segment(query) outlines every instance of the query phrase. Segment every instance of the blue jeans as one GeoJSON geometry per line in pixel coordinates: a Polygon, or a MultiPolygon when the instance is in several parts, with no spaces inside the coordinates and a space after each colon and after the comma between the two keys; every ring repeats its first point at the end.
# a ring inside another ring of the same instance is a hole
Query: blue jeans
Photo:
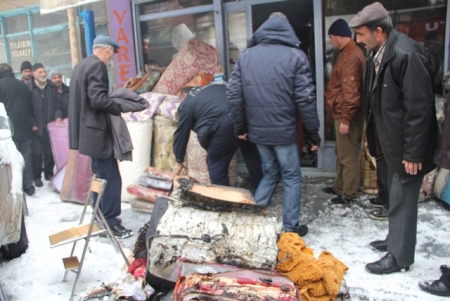
{"type": "Polygon", "coordinates": [[[283,226],[286,231],[297,231],[299,227],[300,206],[301,192],[301,173],[297,143],[286,145],[263,145],[257,144],[262,163],[264,175],[255,193],[254,198],[255,202],[259,205],[268,206],[275,190],[281,178],[283,179],[284,188],[283,209],[283,226]]]}

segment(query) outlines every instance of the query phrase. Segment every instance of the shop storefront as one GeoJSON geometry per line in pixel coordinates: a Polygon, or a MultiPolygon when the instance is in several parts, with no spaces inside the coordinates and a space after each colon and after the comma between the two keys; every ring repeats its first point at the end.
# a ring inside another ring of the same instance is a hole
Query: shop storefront
{"type": "MultiPolygon", "coordinates": [[[[305,0],[211,0],[179,1],[155,0],[151,1],[136,0],[134,8],[135,12],[135,24],[136,46],[138,58],[138,69],[142,70],[145,64],[167,66],[175,55],[189,38],[196,37],[216,47],[220,54],[221,62],[226,74],[230,75],[240,51],[246,48],[247,40],[272,12],[277,11],[283,12],[288,18],[302,44],[301,47],[309,56],[316,81],[318,110],[321,123],[321,135],[324,139],[316,157],[306,153],[304,147],[302,165],[308,172],[322,174],[334,171],[335,166],[334,143],[334,127],[324,105],[324,92],[333,61],[333,52],[326,33],[331,23],[338,18],[343,18],[348,21],[365,6],[373,2],[372,0],[325,0],[321,1],[305,0]]],[[[444,50],[448,48],[447,27],[448,10],[447,0],[394,0],[392,1],[382,1],[391,14],[397,30],[408,35],[428,48],[436,71],[435,80],[440,81],[444,73],[448,68],[448,55],[444,50]]]]}
{"type": "MultiPolygon", "coordinates": [[[[27,60],[33,63],[39,62],[43,64],[47,70],[56,69],[61,70],[65,78],[69,80],[72,70],[72,66],[70,50],[68,16],[66,11],[62,11],[45,15],[41,15],[40,10],[39,1],[28,1],[36,4],[11,10],[3,10],[2,4],[0,4],[0,62],[6,62],[11,66],[18,77],[20,72],[20,66],[23,61],[27,60]]],[[[78,8],[78,12],[87,9],[93,10],[96,18],[96,30],[98,34],[108,34],[106,7],[105,3],[103,1],[83,6],[78,8]]],[[[76,25],[81,37],[82,19],[78,17],[76,25]]]]}

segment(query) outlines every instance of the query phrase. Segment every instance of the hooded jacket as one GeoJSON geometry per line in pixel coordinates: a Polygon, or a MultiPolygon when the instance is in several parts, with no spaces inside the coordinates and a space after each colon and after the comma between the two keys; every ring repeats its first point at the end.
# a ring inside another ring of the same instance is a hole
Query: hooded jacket
{"type": "Polygon", "coordinates": [[[13,124],[14,132],[13,140],[18,141],[31,138],[32,132],[31,118],[32,114],[31,95],[25,84],[21,81],[16,79],[13,74],[12,71],[0,70],[0,102],[4,103],[5,108],[12,123],[13,124]]]}
{"type": "Polygon", "coordinates": [[[315,89],[307,56],[299,47],[300,43],[287,19],[279,17],[273,17],[264,22],[250,39],[248,48],[240,54],[228,85],[227,96],[229,103],[231,116],[235,126],[235,135],[247,133],[250,141],[257,144],[272,145],[283,145],[296,143],[299,135],[297,126],[300,118],[303,122],[305,130],[315,144],[320,144],[319,129],[319,121],[317,113],[315,89]]]}
{"type": "Polygon", "coordinates": [[[422,176],[435,168],[433,158],[437,147],[439,130],[436,117],[433,88],[432,74],[425,50],[417,43],[405,35],[393,30],[389,34],[386,44],[385,52],[372,86],[370,85],[372,57],[367,57],[364,79],[364,108],[367,125],[366,131],[369,149],[372,156],[377,157],[384,155],[389,167],[402,178],[406,180],[414,176],[406,173],[403,161],[422,163],[423,167],[419,172],[422,176]]]}

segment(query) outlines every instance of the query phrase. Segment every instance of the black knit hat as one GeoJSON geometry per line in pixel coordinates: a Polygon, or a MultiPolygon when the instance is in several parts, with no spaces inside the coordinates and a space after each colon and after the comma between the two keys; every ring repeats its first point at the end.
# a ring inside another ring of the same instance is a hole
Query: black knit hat
{"type": "Polygon", "coordinates": [[[36,70],[41,68],[45,68],[43,64],[41,63],[35,63],[32,67],[32,71],[36,71],[36,70]]]}
{"type": "Polygon", "coordinates": [[[30,69],[31,71],[32,67],[32,66],[30,62],[28,61],[23,61],[20,68],[21,73],[23,70],[30,69]]]}
{"type": "Polygon", "coordinates": [[[351,37],[351,31],[349,27],[347,22],[343,19],[337,19],[337,20],[333,22],[328,31],[328,35],[331,35],[345,37],[351,37]]]}

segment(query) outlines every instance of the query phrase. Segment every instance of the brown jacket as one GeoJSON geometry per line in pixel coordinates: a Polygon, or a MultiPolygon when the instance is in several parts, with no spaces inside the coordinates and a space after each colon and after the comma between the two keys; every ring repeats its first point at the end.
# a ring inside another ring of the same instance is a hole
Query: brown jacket
{"type": "Polygon", "coordinates": [[[358,112],[362,112],[362,79],[365,60],[365,56],[359,47],[354,41],[350,41],[341,51],[331,73],[327,89],[327,95],[326,102],[327,106],[331,111],[334,119],[342,119],[342,123],[348,125],[358,112]]]}

